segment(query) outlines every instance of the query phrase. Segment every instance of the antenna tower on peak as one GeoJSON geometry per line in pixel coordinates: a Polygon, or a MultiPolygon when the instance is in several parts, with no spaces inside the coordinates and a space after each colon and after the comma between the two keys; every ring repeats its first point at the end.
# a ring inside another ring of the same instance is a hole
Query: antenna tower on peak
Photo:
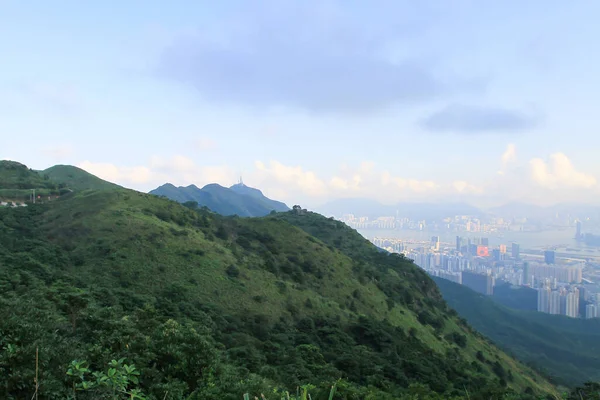
{"type": "Polygon", "coordinates": [[[243,182],[243,181],[242,177],[240,174],[239,183],[241,185],[245,184],[243,182]]]}

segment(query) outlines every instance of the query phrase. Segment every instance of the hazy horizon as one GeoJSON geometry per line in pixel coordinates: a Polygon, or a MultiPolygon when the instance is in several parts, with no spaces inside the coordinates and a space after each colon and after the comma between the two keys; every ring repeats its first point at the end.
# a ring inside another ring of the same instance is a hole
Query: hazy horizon
{"type": "Polygon", "coordinates": [[[600,165],[596,162],[600,123],[594,113],[600,56],[592,50],[600,29],[594,21],[600,3],[459,1],[447,6],[435,1],[358,3],[305,1],[209,2],[173,1],[166,7],[158,1],[84,3],[70,1],[59,3],[0,1],[0,50],[13,60],[0,66],[0,130],[3,140],[0,159],[13,159],[39,170],[55,164],[73,164],[114,183],[146,192],[168,182],[179,185],[235,184],[241,174],[246,184],[260,189],[270,198],[314,207],[336,198],[369,198],[388,204],[402,202],[462,202],[485,208],[514,201],[545,205],[567,202],[595,203],[599,193],[600,165]]]}

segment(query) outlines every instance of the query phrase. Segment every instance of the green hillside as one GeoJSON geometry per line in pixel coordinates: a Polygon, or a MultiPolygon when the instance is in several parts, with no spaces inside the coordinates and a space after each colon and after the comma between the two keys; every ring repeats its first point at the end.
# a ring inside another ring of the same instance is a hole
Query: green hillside
{"type": "MultiPolygon", "coordinates": [[[[554,393],[553,387],[536,373],[512,359],[466,325],[444,303],[434,283],[423,272],[402,257],[381,253],[354,231],[342,224],[314,214],[284,213],[257,219],[224,217],[200,210],[194,211],[166,199],[122,189],[70,193],[53,202],[15,209],[0,208],[0,343],[0,398],[31,398],[35,373],[35,350],[40,348],[40,399],[64,399],[72,390],[92,381],[90,370],[127,375],[130,371],[117,362],[111,372],[106,367],[113,359],[137,366],[140,376],[130,381],[152,399],[239,399],[244,391],[257,395],[312,382],[313,399],[327,398],[330,385],[338,380],[336,398],[419,398],[502,398],[502,393],[513,390],[521,394],[517,398],[534,398],[526,393],[554,393]],[[72,360],[70,376],[65,374],[72,360]]],[[[97,391],[108,390],[105,382],[92,393],[80,392],[76,398],[100,398],[97,391]]]]}
{"type": "Polygon", "coordinates": [[[585,320],[569,318],[564,316],[509,309],[466,287],[440,278],[434,278],[445,300],[475,328],[490,338],[496,343],[526,363],[532,364],[554,377],[554,381],[571,386],[581,384],[586,381],[600,381],[600,319],[585,320]]]}
{"type": "Polygon", "coordinates": [[[57,197],[73,191],[110,189],[119,187],[117,185],[107,182],[83,170],[73,166],[60,165],[54,166],[43,171],[36,171],[18,162],[4,160],[0,160],[0,200],[7,200],[19,202],[29,202],[35,189],[35,197],[43,201],[57,197]]]}
{"type": "Polygon", "coordinates": [[[46,177],[46,179],[35,171],[20,163],[14,161],[0,160],[0,189],[32,189],[41,188],[53,189],[57,185],[46,177]]]}
{"type": "Polygon", "coordinates": [[[19,202],[26,201],[31,197],[33,188],[38,196],[58,196],[60,191],[57,183],[50,180],[48,176],[41,175],[22,164],[14,161],[0,160],[0,200],[18,201],[19,202]]]}
{"type": "Polygon", "coordinates": [[[218,214],[230,216],[235,215],[243,217],[260,217],[265,216],[273,211],[288,211],[289,209],[284,203],[272,200],[264,196],[261,191],[247,186],[240,183],[229,188],[216,184],[209,184],[200,189],[194,185],[190,185],[186,187],[176,187],[171,184],[165,184],[156,189],[152,190],[150,193],[158,196],[162,196],[181,203],[192,202],[198,203],[199,207],[207,207],[218,214]]]}
{"type": "Polygon", "coordinates": [[[118,185],[105,181],[77,167],[66,165],[56,165],[38,173],[42,176],[47,176],[52,181],[56,182],[76,191],[86,190],[90,189],[95,190],[99,190],[112,189],[118,187],[118,185]]]}

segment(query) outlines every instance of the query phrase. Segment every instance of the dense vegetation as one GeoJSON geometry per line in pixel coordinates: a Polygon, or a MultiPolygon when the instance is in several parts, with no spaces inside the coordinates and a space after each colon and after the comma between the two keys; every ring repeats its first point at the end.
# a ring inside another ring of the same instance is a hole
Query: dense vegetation
{"type": "Polygon", "coordinates": [[[526,286],[514,286],[509,283],[498,284],[498,282],[494,288],[492,297],[494,301],[510,308],[521,310],[537,311],[537,290],[526,286]]]}
{"type": "Polygon", "coordinates": [[[466,287],[440,278],[434,278],[448,304],[467,320],[471,325],[523,361],[545,372],[556,382],[570,386],[582,384],[586,381],[600,381],[600,319],[585,320],[528,311],[509,309],[466,287]]]}
{"type": "MultiPolygon", "coordinates": [[[[0,314],[6,316],[0,323],[0,398],[31,398],[35,373],[34,354],[39,347],[40,392],[45,399],[64,398],[87,381],[91,391],[110,388],[92,386],[94,376],[129,376],[124,364],[140,373],[132,384],[151,398],[177,399],[193,393],[192,398],[239,398],[243,392],[258,394],[279,387],[293,387],[314,382],[313,398],[328,397],[330,385],[337,381],[337,398],[396,398],[411,393],[439,393],[443,399],[467,394],[497,397],[508,389],[523,393],[551,393],[554,389],[543,379],[498,350],[454,315],[445,305],[431,279],[402,257],[383,254],[342,224],[314,214],[298,215],[291,212],[258,219],[225,218],[204,210],[191,210],[174,202],[124,189],[69,194],[52,203],[15,209],[0,209],[0,314]],[[77,373],[72,361],[89,372],[77,373]],[[315,233],[317,239],[292,224],[315,233]],[[122,359],[120,367],[110,367],[112,363],[122,359]]],[[[93,391],[89,398],[97,398],[105,392],[93,391]]]]}
{"type": "MultiPolygon", "coordinates": [[[[150,399],[238,399],[243,396],[287,397],[283,388],[300,388],[298,398],[328,399],[334,385],[334,398],[361,399],[539,398],[556,393],[554,387],[538,374],[502,352],[448,308],[432,279],[403,257],[382,252],[344,224],[310,212],[273,213],[263,218],[222,217],[192,202],[182,205],[169,200],[116,187],[64,165],[46,176],[26,168],[30,186],[50,181],[65,188],[74,187],[54,201],[18,208],[0,207],[0,398],[14,399],[31,398],[36,388],[41,399],[145,398],[150,399]]],[[[28,182],[0,169],[4,182],[28,182]]],[[[12,174],[26,173],[18,167],[12,174]]]]}
{"type": "Polygon", "coordinates": [[[231,216],[236,215],[242,217],[260,217],[265,216],[272,211],[288,211],[289,209],[285,204],[265,197],[260,190],[252,188],[240,183],[227,188],[216,184],[210,184],[205,186],[201,189],[193,185],[185,187],[176,187],[171,184],[165,184],[156,189],[152,190],[150,193],[158,196],[162,196],[175,201],[182,203],[196,204],[200,207],[207,207],[214,212],[223,215],[231,216]]]}

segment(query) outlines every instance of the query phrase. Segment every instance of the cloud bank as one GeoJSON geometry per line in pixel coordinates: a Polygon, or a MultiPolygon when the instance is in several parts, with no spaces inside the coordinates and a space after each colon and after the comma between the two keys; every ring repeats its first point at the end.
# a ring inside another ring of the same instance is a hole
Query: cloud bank
{"type": "MultiPolygon", "coordinates": [[[[247,184],[259,188],[272,197],[288,202],[306,202],[316,204],[337,198],[369,198],[386,203],[395,203],[401,201],[466,201],[475,204],[492,199],[499,203],[516,200],[544,204],[565,201],[593,201],[600,193],[597,178],[591,174],[579,171],[565,154],[559,153],[550,155],[547,161],[541,158],[535,158],[523,163],[517,163],[516,146],[510,143],[504,153],[498,155],[497,164],[504,173],[493,175],[481,182],[473,182],[463,179],[440,181],[396,175],[393,171],[381,169],[374,162],[364,162],[354,166],[344,166],[332,175],[325,176],[299,165],[288,165],[276,160],[256,161],[253,168],[244,175],[244,180],[247,184]]],[[[117,166],[110,164],[83,162],[80,167],[102,178],[124,185],[147,191],[167,182],[184,186],[194,184],[200,187],[214,182],[227,186],[236,182],[238,178],[234,170],[227,166],[203,166],[186,157],[180,155],[169,158],[152,157],[146,166],[117,166]]]]}
{"type": "Polygon", "coordinates": [[[471,80],[460,77],[453,79],[447,71],[444,80],[433,71],[440,66],[423,58],[394,56],[392,49],[397,41],[406,40],[419,29],[408,18],[411,7],[387,4],[387,9],[370,7],[363,20],[350,10],[353,6],[344,3],[309,1],[253,2],[254,9],[244,13],[237,18],[231,17],[218,21],[219,28],[206,28],[178,37],[164,52],[159,63],[159,74],[178,82],[195,87],[206,100],[228,102],[257,106],[284,106],[317,112],[350,113],[375,111],[395,104],[412,104],[426,102],[457,91],[472,90],[476,85],[471,80]]]}
{"type": "Polygon", "coordinates": [[[425,118],[422,122],[422,126],[429,131],[442,133],[453,132],[468,134],[503,132],[512,132],[521,131],[535,127],[538,123],[537,119],[533,117],[518,111],[501,108],[476,106],[472,106],[459,104],[451,104],[425,118]]]}

